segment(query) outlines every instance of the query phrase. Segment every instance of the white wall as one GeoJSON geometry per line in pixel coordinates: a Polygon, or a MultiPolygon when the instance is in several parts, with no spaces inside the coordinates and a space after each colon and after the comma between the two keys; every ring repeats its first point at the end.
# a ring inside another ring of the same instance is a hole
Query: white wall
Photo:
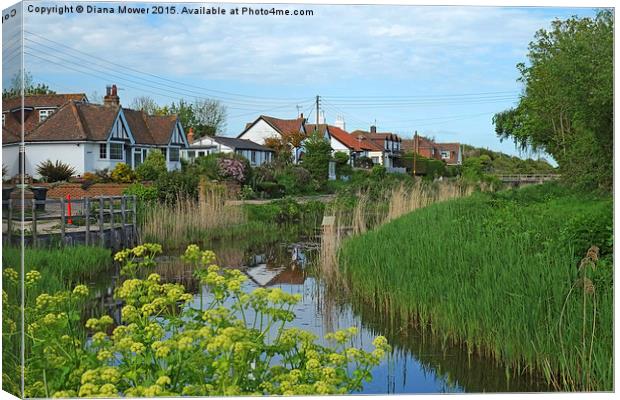
{"type": "Polygon", "coordinates": [[[19,143],[8,145],[2,146],[2,163],[7,169],[7,174],[6,178],[13,177],[19,173],[19,143]]]}
{"type": "Polygon", "coordinates": [[[40,176],[36,172],[36,168],[41,162],[49,159],[53,162],[60,161],[73,167],[76,175],[80,175],[84,173],[85,157],[85,149],[86,147],[84,143],[27,143],[25,147],[25,166],[27,174],[39,180],[40,176]]]}
{"type": "Polygon", "coordinates": [[[272,137],[279,138],[280,134],[276,130],[263,120],[261,119],[253,126],[241,136],[239,138],[243,139],[247,139],[264,146],[265,139],[272,137]]]}

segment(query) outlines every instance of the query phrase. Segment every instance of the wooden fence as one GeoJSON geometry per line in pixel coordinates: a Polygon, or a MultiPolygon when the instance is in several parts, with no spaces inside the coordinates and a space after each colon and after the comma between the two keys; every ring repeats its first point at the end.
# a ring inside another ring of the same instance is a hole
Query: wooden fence
{"type": "Polygon", "coordinates": [[[87,197],[69,200],[63,199],[49,199],[43,200],[25,199],[22,206],[21,200],[11,199],[3,200],[3,242],[9,244],[18,244],[23,239],[26,244],[34,247],[59,241],[61,245],[83,244],[88,245],[96,245],[117,249],[121,247],[128,247],[136,243],[138,237],[136,207],[136,196],[102,196],[91,198],[87,197]]]}

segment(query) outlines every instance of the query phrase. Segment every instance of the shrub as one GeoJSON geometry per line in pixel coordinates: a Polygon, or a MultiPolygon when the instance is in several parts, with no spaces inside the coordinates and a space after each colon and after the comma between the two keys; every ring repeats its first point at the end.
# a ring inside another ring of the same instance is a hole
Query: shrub
{"type": "Polygon", "coordinates": [[[191,173],[184,173],[180,171],[170,171],[159,176],[155,183],[155,187],[157,190],[157,194],[160,201],[171,204],[176,202],[179,199],[196,199],[198,195],[198,191],[199,175],[191,173]]]}
{"type": "Polygon", "coordinates": [[[130,183],[135,181],[136,177],[135,173],[130,166],[125,163],[120,162],[116,164],[115,168],[111,171],[111,178],[113,182],[118,183],[130,183]]]}
{"type": "Polygon", "coordinates": [[[62,162],[58,160],[54,163],[49,159],[42,162],[37,166],[37,173],[43,177],[47,182],[53,182],[66,181],[75,174],[75,169],[68,164],[62,162]]]}
{"type": "Polygon", "coordinates": [[[369,169],[373,167],[374,165],[373,160],[368,157],[364,156],[358,157],[360,158],[355,159],[354,163],[355,167],[369,169]]]}
{"type": "Polygon", "coordinates": [[[239,160],[230,158],[218,158],[218,167],[219,169],[218,174],[221,178],[233,180],[239,183],[244,183],[247,177],[246,174],[246,170],[245,166],[243,162],[239,160]]]}
{"type": "Polygon", "coordinates": [[[375,165],[374,167],[373,165],[371,172],[371,176],[374,178],[383,178],[385,177],[387,172],[385,167],[382,165],[375,165]]]}
{"type": "Polygon", "coordinates": [[[144,181],[152,181],[156,180],[159,176],[167,171],[166,159],[160,151],[156,150],[154,151],[150,151],[147,156],[143,163],[139,165],[136,169],[136,174],[138,179],[144,181]]]}
{"type": "Polygon", "coordinates": [[[312,134],[306,141],[304,145],[305,153],[302,162],[302,166],[308,170],[313,180],[317,182],[318,188],[322,187],[326,184],[328,177],[329,162],[331,158],[331,148],[330,143],[318,134],[312,134]]]}
{"type": "Polygon", "coordinates": [[[153,185],[147,186],[141,183],[133,183],[124,190],[123,193],[125,195],[134,195],[138,201],[145,203],[152,203],[158,199],[158,193],[157,188],[153,185]]]}
{"type": "Polygon", "coordinates": [[[257,184],[257,189],[262,192],[266,194],[268,198],[278,198],[283,196],[286,192],[285,186],[275,182],[261,182],[257,184]]]}

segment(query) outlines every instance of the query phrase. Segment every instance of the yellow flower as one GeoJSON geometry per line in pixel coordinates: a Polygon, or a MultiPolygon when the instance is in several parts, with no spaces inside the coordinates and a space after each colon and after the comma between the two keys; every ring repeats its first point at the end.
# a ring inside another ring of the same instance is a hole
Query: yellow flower
{"type": "Polygon", "coordinates": [[[168,385],[171,383],[171,379],[167,376],[163,375],[165,376],[161,376],[156,380],[156,384],[160,386],[163,386],[168,385]]]}
{"type": "Polygon", "coordinates": [[[113,356],[113,355],[109,350],[103,349],[97,353],[97,359],[100,361],[106,361],[112,358],[113,356]]]}
{"type": "Polygon", "coordinates": [[[85,285],[77,285],[73,290],[73,294],[77,296],[85,297],[88,296],[89,292],[89,290],[87,286],[85,285]]]}
{"type": "Polygon", "coordinates": [[[145,349],[145,345],[139,342],[135,342],[131,345],[130,350],[133,352],[137,354],[138,354],[142,353],[145,349]]]}

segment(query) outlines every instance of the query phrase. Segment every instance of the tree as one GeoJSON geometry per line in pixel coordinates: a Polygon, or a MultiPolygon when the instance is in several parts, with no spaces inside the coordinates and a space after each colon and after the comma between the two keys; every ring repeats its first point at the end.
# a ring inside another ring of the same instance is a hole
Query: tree
{"type": "Polygon", "coordinates": [[[329,168],[329,162],[331,158],[331,152],[332,150],[329,142],[321,135],[315,131],[305,142],[304,145],[305,153],[302,162],[302,166],[308,170],[319,187],[323,187],[327,181],[329,168]]]}
{"type": "Polygon", "coordinates": [[[195,137],[198,138],[208,135],[212,136],[220,132],[225,128],[226,114],[226,107],[218,101],[207,99],[202,100],[198,99],[193,102],[195,103],[190,103],[183,99],[177,104],[173,102],[167,110],[169,114],[177,114],[182,124],[185,129],[193,128],[195,137]]]}
{"type": "Polygon", "coordinates": [[[561,172],[574,185],[583,188],[611,190],[613,178],[613,14],[610,10],[599,11],[595,19],[573,17],[565,21],[555,20],[550,31],[539,30],[529,46],[528,65],[521,63],[517,65],[524,88],[519,104],[514,108],[496,114],[493,119],[498,136],[502,139],[512,139],[521,149],[543,150],[552,155],[558,163],[561,172]]]}
{"type": "Polygon", "coordinates": [[[23,91],[24,95],[38,95],[53,94],[57,93],[50,89],[48,85],[41,83],[34,84],[34,79],[31,73],[27,71],[24,71],[23,79],[21,73],[16,73],[11,80],[11,84],[9,88],[3,90],[2,98],[5,99],[20,97],[22,92],[22,81],[23,83],[23,91]]]}
{"type": "Polygon", "coordinates": [[[130,106],[131,109],[142,111],[149,115],[157,115],[160,110],[159,106],[152,97],[148,96],[140,96],[135,98],[134,98],[130,106]]]}

